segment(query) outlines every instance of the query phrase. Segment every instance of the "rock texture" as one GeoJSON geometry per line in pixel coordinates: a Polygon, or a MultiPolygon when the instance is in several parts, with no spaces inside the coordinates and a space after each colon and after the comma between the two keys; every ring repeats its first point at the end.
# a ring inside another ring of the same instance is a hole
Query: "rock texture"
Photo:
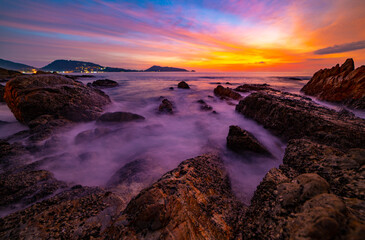
{"type": "Polygon", "coordinates": [[[241,153],[248,151],[255,152],[255,153],[268,154],[269,156],[269,151],[249,132],[240,128],[241,127],[231,125],[229,128],[229,132],[227,138],[227,147],[232,150],[236,152],[241,153]]]}
{"type": "Polygon", "coordinates": [[[171,102],[167,99],[163,99],[161,104],[159,106],[158,110],[160,113],[164,113],[173,114],[174,112],[173,106],[171,102]]]}
{"type": "Polygon", "coordinates": [[[0,102],[5,102],[4,95],[5,91],[5,87],[4,86],[0,84],[0,102]]]}
{"type": "Polygon", "coordinates": [[[266,84],[244,84],[240,86],[238,86],[235,90],[235,91],[242,92],[261,91],[259,90],[271,90],[270,85],[266,84]]]}
{"type": "Polygon", "coordinates": [[[214,94],[224,99],[226,98],[230,98],[236,100],[238,100],[242,98],[240,94],[235,92],[231,89],[227,87],[227,88],[222,87],[224,86],[218,85],[214,90],[214,94]]]}
{"type": "Polygon", "coordinates": [[[137,114],[132,113],[128,112],[114,112],[110,113],[105,113],[98,118],[97,121],[100,122],[110,122],[108,123],[115,122],[128,122],[133,121],[142,120],[146,119],[144,117],[137,114]]]}
{"type": "Polygon", "coordinates": [[[330,69],[322,69],[315,73],[309,82],[301,90],[306,94],[317,97],[321,100],[346,104],[354,108],[365,109],[365,66],[362,66],[356,69],[354,67],[354,63],[353,59],[348,59],[340,67],[338,64],[330,69]]]}
{"type": "Polygon", "coordinates": [[[182,81],[178,83],[178,88],[186,89],[190,89],[189,85],[184,81],[182,81]]]}
{"type": "Polygon", "coordinates": [[[235,235],[239,226],[244,208],[234,197],[232,193],[228,177],[220,158],[214,155],[205,155],[184,161],[177,168],[166,174],[158,181],[150,187],[144,190],[136,197],[131,201],[123,212],[106,232],[109,239],[225,239],[233,239],[239,236],[235,235]]]}
{"type": "Polygon", "coordinates": [[[314,140],[319,141],[323,143],[342,148],[346,148],[363,147],[365,140],[365,120],[348,115],[339,113],[320,106],[314,103],[309,98],[304,98],[298,95],[280,92],[275,92],[269,91],[265,92],[261,91],[252,94],[240,101],[235,110],[255,120],[266,128],[272,130],[275,134],[288,139],[307,137],[314,140]]]}
{"type": "Polygon", "coordinates": [[[98,80],[91,82],[93,83],[87,84],[90,86],[98,88],[111,88],[119,86],[119,84],[115,81],[107,79],[100,79],[102,80],[98,80]]]}
{"type": "Polygon", "coordinates": [[[21,75],[22,75],[21,73],[17,71],[9,70],[2,68],[0,68],[0,82],[5,82],[9,80],[14,77],[21,75]]]}
{"type": "Polygon", "coordinates": [[[81,83],[77,82],[65,77],[58,75],[44,74],[46,75],[35,75],[19,76],[6,83],[4,98],[16,118],[21,122],[27,124],[43,115],[48,115],[56,119],[62,118],[72,121],[87,121],[96,119],[101,113],[104,106],[110,102],[109,97],[99,90],[95,90],[85,86],[81,83]]]}

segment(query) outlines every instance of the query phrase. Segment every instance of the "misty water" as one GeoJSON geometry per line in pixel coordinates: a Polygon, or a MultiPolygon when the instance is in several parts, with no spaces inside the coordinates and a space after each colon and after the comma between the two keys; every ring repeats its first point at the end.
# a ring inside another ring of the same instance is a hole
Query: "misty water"
{"type": "MultiPolygon", "coordinates": [[[[294,93],[298,93],[307,80],[298,81],[282,77],[272,77],[268,74],[252,75],[237,73],[131,73],[98,73],[95,78],[85,78],[80,80],[85,84],[98,79],[112,79],[119,83],[118,87],[103,90],[112,98],[112,103],[104,112],[124,111],[136,113],[143,116],[147,119],[143,121],[113,124],[102,124],[94,122],[76,124],[47,140],[47,150],[32,156],[33,162],[49,156],[53,161],[46,161],[41,168],[51,171],[56,178],[72,184],[80,184],[88,186],[104,186],[113,174],[127,163],[137,159],[148,159],[154,162],[159,167],[150,171],[157,171],[161,175],[177,166],[183,161],[205,153],[214,152],[220,154],[224,161],[229,173],[234,191],[241,200],[248,203],[256,187],[269,169],[279,166],[283,158],[286,143],[273,135],[255,122],[235,112],[235,105],[239,102],[221,100],[213,95],[213,90],[220,82],[223,86],[232,88],[245,83],[267,83],[278,89],[294,93]],[[237,125],[253,134],[272,153],[272,157],[266,157],[255,155],[238,155],[226,149],[226,139],[230,125],[237,125]],[[75,142],[76,135],[84,131],[98,128],[106,128],[112,131],[99,138],[89,139],[81,143],[75,142]],[[169,99],[174,105],[176,111],[174,115],[158,114],[157,109],[163,98],[169,99]],[[198,102],[201,98],[218,113],[201,110],[198,102]],[[177,84],[183,80],[190,84],[190,89],[178,89],[177,84]]],[[[10,122],[6,124],[0,124],[0,138],[4,138],[10,135],[27,128],[17,122],[5,104],[0,103],[0,121],[10,122]]]]}

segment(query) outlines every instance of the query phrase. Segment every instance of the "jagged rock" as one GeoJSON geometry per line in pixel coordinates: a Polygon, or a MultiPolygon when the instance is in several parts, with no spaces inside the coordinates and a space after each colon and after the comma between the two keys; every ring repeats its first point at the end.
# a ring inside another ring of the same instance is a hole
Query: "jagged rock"
{"type": "Polygon", "coordinates": [[[50,74],[34,75],[19,76],[6,83],[4,98],[16,118],[21,122],[27,124],[31,121],[43,115],[50,115],[57,119],[65,119],[76,122],[81,121],[86,121],[95,120],[101,113],[104,106],[110,102],[109,97],[99,90],[89,88],[80,83],[60,75],[50,74]]]}
{"type": "Polygon", "coordinates": [[[244,130],[237,126],[231,126],[229,127],[229,131],[226,141],[227,139],[227,147],[233,151],[241,153],[247,151],[264,154],[270,154],[268,150],[250,133],[248,131],[244,130]]]}
{"type": "Polygon", "coordinates": [[[75,144],[79,144],[92,141],[99,138],[104,136],[110,133],[112,131],[108,128],[95,128],[97,129],[92,129],[84,131],[78,134],[75,138],[75,144]]]}
{"type": "Polygon", "coordinates": [[[4,86],[0,84],[0,102],[5,102],[4,95],[5,91],[5,87],[4,86]]]}
{"type": "Polygon", "coordinates": [[[255,120],[266,128],[270,129],[276,134],[287,139],[307,137],[322,143],[331,145],[336,147],[345,148],[363,147],[365,140],[365,120],[359,118],[355,118],[351,116],[344,116],[332,110],[320,106],[307,99],[298,95],[280,92],[273,92],[269,91],[265,92],[254,92],[244,99],[236,106],[236,110],[246,116],[255,120]]]}
{"type": "Polygon", "coordinates": [[[222,98],[230,98],[236,100],[238,100],[242,98],[240,94],[235,92],[231,89],[227,87],[227,88],[222,87],[224,86],[218,85],[214,90],[214,94],[222,98]]]}
{"type": "Polygon", "coordinates": [[[243,206],[237,201],[232,193],[227,174],[224,168],[222,160],[218,157],[214,155],[203,155],[183,162],[175,169],[167,173],[157,182],[150,187],[144,190],[130,202],[123,212],[106,232],[107,238],[116,239],[122,238],[128,239],[234,239],[238,227],[241,222],[240,218],[244,210],[243,206]]]}
{"type": "Polygon", "coordinates": [[[345,63],[340,67],[338,64],[334,67],[330,69],[322,69],[315,73],[311,79],[301,90],[306,94],[318,97],[319,99],[332,102],[336,102],[343,103],[352,107],[361,109],[365,109],[365,66],[362,66],[354,70],[354,63],[352,59],[347,59],[345,63]]]}
{"type": "Polygon", "coordinates": [[[163,99],[161,104],[159,106],[159,112],[164,113],[166,113],[173,114],[174,112],[172,103],[167,99],[163,99]]]}
{"type": "Polygon", "coordinates": [[[145,119],[144,117],[137,114],[132,113],[128,112],[113,112],[111,113],[105,113],[98,118],[97,121],[100,122],[126,122],[139,120],[143,120],[145,119]]]}
{"type": "Polygon", "coordinates": [[[88,84],[88,86],[90,86],[98,88],[111,88],[119,86],[119,84],[115,81],[107,79],[103,79],[94,81],[93,82],[88,84]]]}
{"type": "Polygon", "coordinates": [[[242,92],[261,91],[259,90],[273,90],[271,89],[269,84],[244,84],[240,86],[238,86],[235,90],[235,91],[242,92]]]}
{"type": "Polygon", "coordinates": [[[55,196],[35,204],[27,208],[0,219],[0,238],[3,239],[90,239],[101,239],[103,235],[103,231],[109,226],[111,222],[125,206],[121,202],[118,197],[110,192],[106,192],[99,188],[84,187],[77,185],[68,190],[61,193],[55,196]]]}
{"type": "Polygon", "coordinates": [[[178,88],[186,89],[190,89],[189,85],[184,81],[182,81],[178,83],[178,88]]]}

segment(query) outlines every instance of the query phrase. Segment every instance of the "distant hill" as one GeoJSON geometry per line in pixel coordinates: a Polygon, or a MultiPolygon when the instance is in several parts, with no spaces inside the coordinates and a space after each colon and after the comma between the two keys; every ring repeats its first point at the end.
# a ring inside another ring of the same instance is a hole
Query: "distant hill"
{"type": "Polygon", "coordinates": [[[23,64],[10,61],[2,59],[0,59],[0,67],[8,70],[23,71],[30,72],[33,70],[31,69],[36,69],[35,67],[23,64]]]}
{"type": "Polygon", "coordinates": [[[108,67],[104,67],[106,68],[101,71],[106,72],[138,72],[138,70],[133,70],[120,68],[108,67]]]}
{"type": "Polygon", "coordinates": [[[188,72],[188,70],[180,68],[168,67],[163,67],[154,65],[154,66],[151,67],[145,70],[145,72],[188,72]]]}
{"type": "Polygon", "coordinates": [[[41,68],[41,70],[46,71],[60,71],[58,72],[67,71],[76,72],[99,71],[103,69],[104,69],[104,67],[100,65],[94,63],[88,62],[79,61],[67,60],[56,60],[51,63],[41,68]]]}

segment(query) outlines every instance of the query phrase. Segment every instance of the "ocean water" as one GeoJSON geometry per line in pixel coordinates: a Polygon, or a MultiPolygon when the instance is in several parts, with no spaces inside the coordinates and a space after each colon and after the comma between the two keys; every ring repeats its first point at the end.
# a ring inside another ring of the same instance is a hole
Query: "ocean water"
{"type": "MultiPolygon", "coordinates": [[[[59,179],[74,184],[80,184],[90,186],[104,186],[113,174],[127,163],[137,159],[149,159],[157,164],[160,175],[174,168],[184,160],[206,153],[212,152],[220,154],[224,161],[231,179],[233,189],[236,194],[243,202],[248,203],[256,187],[269,169],[280,165],[287,144],[255,122],[235,112],[235,106],[239,101],[224,101],[214,96],[213,90],[220,82],[223,86],[232,88],[245,83],[267,83],[278,89],[294,93],[298,93],[307,80],[292,80],[288,78],[289,74],[225,73],[99,73],[93,78],[84,78],[78,79],[85,84],[98,79],[112,79],[119,83],[118,87],[103,90],[112,98],[112,103],[104,112],[125,111],[139,114],[145,117],[146,121],[112,124],[100,124],[95,122],[81,123],[65,130],[53,137],[56,141],[48,141],[48,150],[33,156],[34,161],[50,157],[56,159],[45,164],[42,168],[49,170],[59,179]],[[237,125],[253,134],[272,153],[272,157],[266,157],[248,154],[242,155],[235,154],[226,148],[226,139],[230,125],[237,125]],[[77,144],[74,140],[79,133],[98,128],[108,128],[111,132],[102,137],[77,144]],[[176,110],[174,115],[158,114],[157,110],[163,98],[169,99],[173,104],[176,110]],[[215,110],[217,114],[200,110],[199,99],[202,99],[215,110]],[[189,90],[177,88],[177,84],[182,80],[187,82],[190,86],[189,90]]],[[[5,104],[0,103],[0,120],[9,124],[0,123],[0,138],[4,138],[10,135],[27,128],[17,122],[5,104]]]]}

